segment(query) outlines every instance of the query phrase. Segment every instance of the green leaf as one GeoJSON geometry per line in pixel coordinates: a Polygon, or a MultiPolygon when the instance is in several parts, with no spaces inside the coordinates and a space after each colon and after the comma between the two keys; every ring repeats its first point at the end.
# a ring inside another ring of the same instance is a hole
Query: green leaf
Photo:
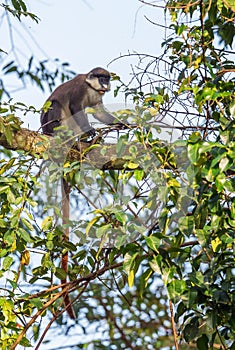
{"type": "Polygon", "coordinates": [[[7,280],[11,285],[13,289],[16,289],[18,286],[16,282],[12,280],[8,279],[7,280]]]}
{"type": "Polygon", "coordinates": [[[183,331],[184,337],[187,343],[195,339],[199,332],[199,326],[198,317],[194,317],[190,320],[189,324],[187,324],[183,331]]]}
{"type": "Polygon", "coordinates": [[[14,305],[13,301],[4,297],[5,298],[0,298],[0,305],[1,311],[5,319],[5,324],[6,324],[11,321],[15,322],[16,317],[13,311],[14,309],[14,305]]]}
{"type": "Polygon", "coordinates": [[[181,232],[188,236],[189,236],[194,232],[195,226],[194,217],[192,216],[186,216],[184,217],[180,217],[178,221],[178,225],[181,232]]]}
{"type": "Polygon", "coordinates": [[[189,142],[192,143],[199,143],[197,142],[201,141],[201,134],[198,132],[194,132],[190,135],[189,140],[189,142]]]}
{"type": "Polygon", "coordinates": [[[40,325],[36,324],[34,324],[33,327],[33,335],[34,341],[37,341],[38,338],[40,333],[39,334],[40,330],[40,325]]]}
{"type": "Polygon", "coordinates": [[[123,155],[124,151],[126,148],[127,136],[124,135],[122,136],[118,139],[118,144],[117,142],[116,148],[117,156],[120,157],[123,155]]]}
{"type": "Polygon", "coordinates": [[[88,236],[89,235],[89,231],[90,231],[93,225],[95,225],[96,222],[100,220],[100,217],[94,217],[88,224],[86,228],[86,235],[88,236]]]}
{"type": "Polygon", "coordinates": [[[222,172],[228,169],[228,167],[230,163],[228,158],[227,157],[223,157],[220,161],[219,163],[219,167],[222,172]]]}
{"type": "Polygon", "coordinates": [[[130,162],[129,161],[127,165],[129,169],[135,169],[139,167],[139,164],[137,163],[135,163],[131,161],[130,162]]]}
{"type": "Polygon", "coordinates": [[[0,189],[0,195],[2,193],[6,193],[6,192],[9,188],[9,186],[7,185],[3,186],[1,186],[0,189]]]}
{"type": "Polygon", "coordinates": [[[156,237],[151,235],[152,236],[146,237],[145,238],[146,242],[149,248],[158,253],[159,253],[158,249],[160,245],[161,241],[162,240],[156,237]]]}
{"type": "Polygon", "coordinates": [[[158,256],[154,256],[150,262],[149,260],[149,264],[152,270],[158,274],[161,275],[162,273],[162,260],[163,260],[161,255],[156,255],[158,256]]]}
{"type": "Polygon", "coordinates": [[[3,228],[7,227],[7,224],[5,220],[4,219],[0,219],[0,228],[3,228]]]}
{"type": "MultiPolygon", "coordinates": [[[[11,159],[0,168],[0,175],[1,175],[7,170],[11,169],[13,166],[16,160],[17,159],[13,158],[11,159]]],[[[9,177],[8,178],[9,180],[9,177]]]]}
{"type": "Polygon", "coordinates": [[[142,288],[140,289],[142,289],[141,292],[147,287],[148,283],[148,282],[150,278],[153,274],[153,270],[150,268],[148,268],[145,272],[141,274],[140,279],[140,283],[142,288]]]}
{"type": "Polygon", "coordinates": [[[8,124],[5,128],[5,136],[7,141],[9,145],[12,145],[13,137],[12,130],[10,126],[8,124]]]}
{"type": "Polygon", "coordinates": [[[53,217],[51,216],[47,216],[42,222],[41,227],[43,231],[46,231],[51,229],[53,224],[53,217]]]}
{"type": "Polygon", "coordinates": [[[8,256],[4,258],[3,262],[3,266],[4,270],[5,270],[7,271],[13,263],[14,262],[12,257],[8,256]]]}
{"type": "Polygon", "coordinates": [[[134,282],[135,274],[137,270],[139,265],[136,260],[138,255],[137,251],[136,253],[130,252],[131,253],[126,253],[124,257],[124,262],[123,267],[126,272],[127,272],[128,278],[128,284],[130,288],[133,286],[134,282]]]}
{"type": "Polygon", "coordinates": [[[52,240],[47,240],[46,242],[46,246],[49,251],[52,251],[54,248],[54,244],[52,240]]]}
{"type": "Polygon", "coordinates": [[[47,252],[42,256],[41,263],[42,267],[48,268],[49,269],[53,266],[54,266],[52,262],[50,257],[50,253],[48,252],[47,252]]]}
{"type": "Polygon", "coordinates": [[[61,280],[65,279],[67,275],[65,271],[61,268],[57,267],[55,271],[55,276],[61,280]]]}
{"type": "Polygon", "coordinates": [[[128,218],[125,212],[121,211],[116,211],[115,213],[115,217],[118,221],[124,225],[127,221],[128,218]]]}
{"type": "Polygon", "coordinates": [[[9,188],[7,192],[7,199],[9,202],[10,203],[16,203],[16,199],[13,191],[9,188]]]}
{"type": "Polygon", "coordinates": [[[4,241],[11,246],[15,246],[16,244],[16,235],[15,231],[9,230],[4,234],[4,241]]]}
{"type": "Polygon", "coordinates": [[[77,249],[75,244],[74,244],[70,241],[64,241],[63,243],[63,247],[64,247],[71,251],[76,251],[77,249]]]}
{"type": "Polygon", "coordinates": [[[112,226],[110,225],[112,224],[108,224],[101,226],[97,228],[96,233],[96,237],[99,238],[103,237],[106,233],[110,231],[112,226]]]}
{"type": "Polygon", "coordinates": [[[175,279],[171,281],[167,286],[168,292],[171,300],[172,298],[172,301],[175,297],[182,296],[185,291],[187,290],[187,286],[185,281],[183,280],[177,280],[175,279]]]}
{"type": "Polygon", "coordinates": [[[144,170],[138,169],[137,168],[134,172],[134,176],[137,181],[141,181],[144,177],[145,175],[144,170]]]}
{"type": "Polygon", "coordinates": [[[13,7],[18,11],[22,10],[21,9],[21,8],[20,4],[18,0],[11,0],[13,7]]]}
{"type": "Polygon", "coordinates": [[[33,241],[30,235],[26,230],[22,228],[18,228],[18,234],[25,242],[30,243],[33,241]]]}
{"type": "MultiPolygon", "coordinates": [[[[191,308],[195,306],[196,304],[197,306],[198,294],[198,289],[195,287],[191,287],[189,291],[188,298],[188,304],[189,308],[191,308]]],[[[192,280],[194,280],[194,276],[190,276],[192,277],[192,280]]]]}
{"type": "Polygon", "coordinates": [[[34,227],[32,225],[29,221],[29,220],[25,218],[21,218],[22,221],[25,226],[32,232],[34,231],[34,227]]]}
{"type": "Polygon", "coordinates": [[[189,144],[188,147],[188,157],[191,162],[191,163],[196,164],[197,164],[197,163],[199,159],[199,149],[200,145],[197,143],[193,144],[189,144]]]}
{"type": "Polygon", "coordinates": [[[25,337],[23,337],[20,342],[19,344],[23,346],[24,347],[32,347],[32,345],[29,340],[25,337]]]}
{"type": "Polygon", "coordinates": [[[31,304],[37,308],[39,311],[43,306],[43,304],[40,298],[34,298],[30,300],[31,304]]]}
{"type": "Polygon", "coordinates": [[[27,10],[26,3],[25,5],[24,1],[20,0],[18,0],[21,6],[22,10],[26,12],[27,10]]]}

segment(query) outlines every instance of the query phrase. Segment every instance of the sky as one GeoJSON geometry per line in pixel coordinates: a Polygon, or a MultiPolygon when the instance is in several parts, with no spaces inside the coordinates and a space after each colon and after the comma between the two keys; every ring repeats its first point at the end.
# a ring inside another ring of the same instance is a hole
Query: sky
{"type": "MultiPolygon", "coordinates": [[[[35,28],[35,35],[40,44],[50,57],[56,56],[63,60],[71,62],[76,71],[85,71],[89,70],[95,66],[107,66],[110,61],[121,54],[125,54],[129,51],[144,52],[155,54],[159,50],[161,39],[157,37],[156,28],[143,17],[146,15],[153,19],[156,19],[157,12],[150,7],[144,6],[137,0],[85,0],[72,0],[68,1],[58,0],[44,0],[44,2],[38,1],[32,9],[38,14],[41,19],[40,25],[35,28]]],[[[117,67],[113,66],[110,68],[114,69],[117,67]]]]}
{"type": "MultiPolygon", "coordinates": [[[[52,58],[59,58],[61,62],[68,62],[76,73],[86,73],[96,66],[101,66],[117,74],[126,82],[130,78],[131,68],[137,61],[133,57],[120,59],[109,65],[111,61],[120,56],[135,52],[152,54],[158,56],[161,52],[161,45],[164,35],[164,31],[149,22],[145,17],[146,15],[153,22],[164,24],[163,10],[141,4],[138,0],[72,0],[68,1],[62,0],[40,0],[26,1],[29,10],[40,18],[39,25],[28,19],[21,20],[25,28],[24,30],[16,19],[13,19],[13,37],[18,55],[21,60],[30,57],[32,53],[39,59],[52,58]]],[[[29,84],[26,89],[15,92],[13,96],[15,101],[21,101],[29,105],[33,105],[40,109],[48,96],[50,91],[43,92],[29,84]]],[[[7,26],[5,26],[6,35],[1,38],[1,46],[4,50],[9,52],[7,60],[11,59],[9,33],[7,26]]],[[[39,126],[39,116],[28,116],[24,119],[25,125],[32,129],[37,130],[39,126]]],[[[105,105],[110,104],[122,103],[124,99],[123,95],[114,99],[113,88],[104,98],[105,105]]]]}

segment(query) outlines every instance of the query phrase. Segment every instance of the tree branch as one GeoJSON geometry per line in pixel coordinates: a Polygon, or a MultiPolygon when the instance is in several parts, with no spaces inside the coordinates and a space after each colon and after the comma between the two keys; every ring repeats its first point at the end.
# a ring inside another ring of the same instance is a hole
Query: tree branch
{"type": "Polygon", "coordinates": [[[81,141],[77,142],[76,148],[67,148],[57,144],[55,139],[50,136],[43,135],[34,131],[22,128],[22,129],[14,132],[13,138],[11,143],[8,142],[6,137],[4,134],[0,134],[0,145],[8,149],[17,151],[18,150],[24,151],[33,156],[41,158],[50,158],[55,161],[62,162],[66,159],[73,161],[77,161],[88,162],[94,166],[104,170],[111,169],[122,169],[124,164],[126,163],[126,159],[122,159],[124,155],[129,155],[129,147],[124,150],[121,157],[117,157],[116,153],[116,144],[103,143],[85,142],[81,141]]]}

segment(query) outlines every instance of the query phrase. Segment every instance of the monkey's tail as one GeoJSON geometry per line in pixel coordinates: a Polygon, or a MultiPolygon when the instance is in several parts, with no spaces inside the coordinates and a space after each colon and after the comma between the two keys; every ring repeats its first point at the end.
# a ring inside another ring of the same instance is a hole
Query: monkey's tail
{"type": "MultiPolygon", "coordinates": [[[[76,318],[75,315],[73,307],[68,293],[64,293],[63,296],[64,305],[68,314],[71,319],[75,319],[76,318]]],[[[67,281],[68,280],[64,279],[62,280],[61,281],[62,285],[63,284],[67,282],[67,281]]],[[[65,253],[62,257],[62,269],[63,267],[63,259],[65,255],[65,253]]],[[[63,286],[62,289],[63,291],[63,286]]]]}
{"type": "MultiPolygon", "coordinates": [[[[69,197],[70,193],[70,188],[67,182],[63,179],[62,180],[62,208],[63,224],[67,224],[69,219],[70,211],[70,201],[69,197]]],[[[70,298],[68,293],[64,293],[63,296],[64,304],[68,314],[71,319],[75,319],[75,315],[74,310],[72,306],[70,298]]],[[[67,273],[68,273],[68,252],[66,252],[66,253],[62,255],[61,266],[63,270],[67,273]]],[[[68,240],[69,238],[69,227],[65,228],[64,236],[64,240],[68,240]]],[[[66,278],[60,281],[63,284],[67,282],[66,278]]],[[[62,289],[63,291],[63,286],[62,289]]]]}

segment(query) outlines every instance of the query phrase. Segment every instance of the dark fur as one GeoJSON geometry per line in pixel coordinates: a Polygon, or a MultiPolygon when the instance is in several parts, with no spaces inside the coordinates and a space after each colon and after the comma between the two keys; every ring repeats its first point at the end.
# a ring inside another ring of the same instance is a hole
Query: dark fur
{"type": "Polygon", "coordinates": [[[115,118],[105,110],[102,101],[102,95],[110,89],[110,76],[109,72],[102,68],[96,68],[87,74],[80,74],[71,80],[64,83],[55,89],[48,99],[52,103],[48,111],[41,113],[41,121],[43,133],[51,135],[54,133],[54,128],[63,125],[67,125],[69,129],[72,129],[76,135],[80,135],[84,133],[94,134],[95,130],[90,126],[85,110],[86,107],[91,107],[95,109],[94,117],[105,124],[112,124],[115,118]]]}

